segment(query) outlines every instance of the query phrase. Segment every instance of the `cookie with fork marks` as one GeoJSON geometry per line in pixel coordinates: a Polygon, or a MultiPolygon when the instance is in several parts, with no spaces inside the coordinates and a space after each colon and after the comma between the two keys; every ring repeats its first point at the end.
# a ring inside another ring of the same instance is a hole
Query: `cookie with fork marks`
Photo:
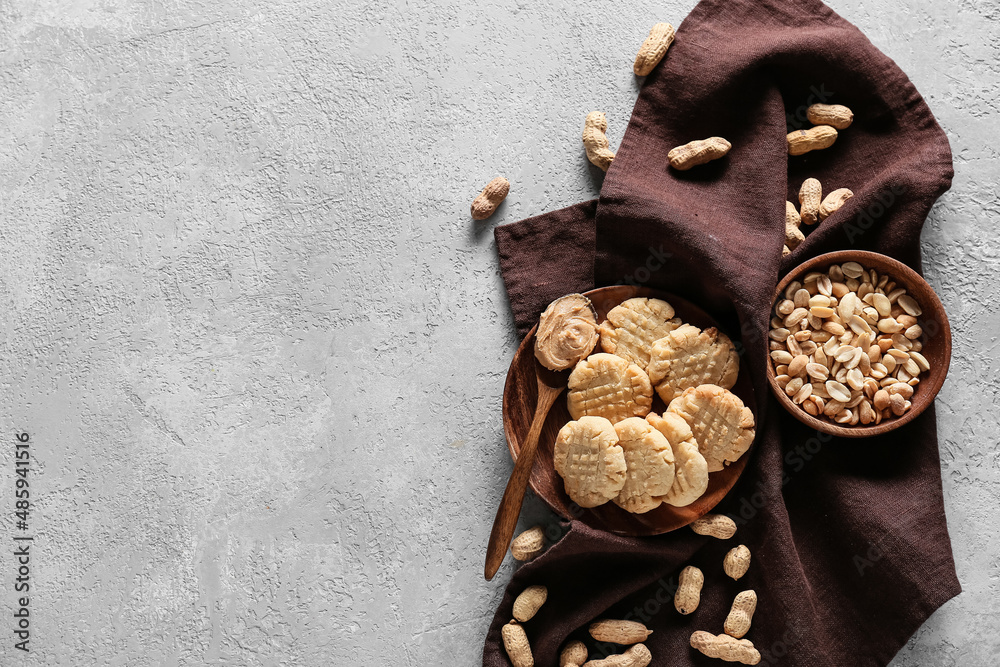
{"type": "Polygon", "coordinates": [[[700,450],[708,465],[708,472],[722,471],[725,466],[739,459],[750,447],[755,437],[755,422],[753,414],[736,395],[724,388],[711,384],[705,384],[685,390],[669,404],[668,411],[678,415],[688,423],[700,450]]]}
{"type": "Polygon", "coordinates": [[[680,326],[682,321],[675,316],[674,308],[667,302],[659,299],[637,297],[626,300],[608,312],[607,319],[600,325],[600,344],[604,352],[615,354],[645,369],[650,360],[651,348],[654,342],[680,326]]]}
{"type": "Polygon", "coordinates": [[[660,397],[667,404],[686,389],[704,384],[714,384],[729,390],[735,384],[739,370],[739,357],[730,339],[714,327],[703,330],[689,324],[685,324],[656,341],[651,348],[651,359],[647,369],[651,381],[660,397]]]}
{"type": "Polygon", "coordinates": [[[708,466],[695,441],[693,433],[687,422],[679,415],[667,411],[661,416],[651,412],[646,418],[649,423],[667,438],[673,451],[675,463],[675,477],[670,490],[663,496],[662,501],[672,506],[681,507],[689,505],[703,495],[707,489],[709,481],[708,466]]]}
{"type": "Polygon", "coordinates": [[[614,423],[633,416],[644,417],[649,411],[652,405],[653,390],[647,374],[640,367],[616,355],[605,353],[597,353],[578,363],[569,377],[567,401],[569,413],[574,420],[584,416],[599,416],[607,418],[614,423]]]}
{"type": "Polygon", "coordinates": [[[553,459],[555,469],[563,479],[565,491],[570,498],[581,507],[587,508],[599,506],[616,497],[624,486],[626,479],[626,460],[614,426],[605,417],[585,416],[578,420],[569,422],[560,429],[554,446],[553,459]]]}
{"type": "Polygon", "coordinates": [[[643,418],[633,417],[616,423],[614,427],[619,439],[619,445],[623,450],[627,467],[625,484],[614,502],[627,511],[633,513],[644,513],[656,508],[662,503],[661,497],[669,492],[674,480],[674,457],[670,443],[664,435],[643,418]]]}

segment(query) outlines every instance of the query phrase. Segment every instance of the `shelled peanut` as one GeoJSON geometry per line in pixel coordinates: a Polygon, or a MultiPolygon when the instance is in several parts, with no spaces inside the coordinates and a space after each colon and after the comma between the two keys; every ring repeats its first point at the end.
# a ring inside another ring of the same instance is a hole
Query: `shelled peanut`
{"type": "Polygon", "coordinates": [[[838,131],[829,125],[818,125],[806,130],[797,130],[787,135],[788,155],[797,156],[815,150],[824,149],[833,145],[838,136],[838,131]]]}
{"type": "Polygon", "coordinates": [[[838,130],[844,130],[852,124],[854,116],[850,108],[842,105],[834,105],[817,103],[812,105],[807,108],[807,118],[813,125],[828,125],[838,130]]]}
{"type": "Polygon", "coordinates": [[[578,640],[573,640],[566,644],[560,654],[559,663],[559,667],[579,667],[588,661],[588,651],[585,644],[578,640]]]}
{"type": "Polygon", "coordinates": [[[687,615],[695,611],[699,606],[702,587],[704,583],[704,575],[699,568],[692,566],[687,566],[680,573],[678,586],[675,596],[675,607],[680,614],[687,615]]]}
{"type": "Polygon", "coordinates": [[[793,131],[787,135],[788,154],[794,156],[802,155],[811,151],[830,147],[835,143],[838,137],[838,131],[848,128],[853,123],[854,113],[847,107],[842,105],[814,104],[807,108],[807,118],[814,126],[810,128],[793,131]]]}
{"type": "Polygon", "coordinates": [[[717,636],[705,631],[696,631],[691,635],[690,645],[708,657],[721,659],[728,662],[738,662],[749,665],[756,665],[761,661],[761,655],[750,640],[738,639],[725,634],[717,636]]]}
{"type": "Polygon", "coordinates": [[[502,639],[507,653],[512,663],[513,667],[534,667],[534,662],[533,657],[526,633],[521,625],[513,620],[501,628],[502,639]]]}
{"type": "Polygon", "coordinates": [[[757,597],[754,590],[747,590],[737,594],[732,605],[731,610],[724,623],[724,630],[726,634],[739,639],[744,637],[750,628],[757,603],[757,597]]]}
{"type": "Polygon", "coordinates": [[[634,621],[609,619],[595,622],[589,626],[589,633],[596,640],[602,642],[608,642],[625,645],[635,644],[645,641],[652,632],[644,624],[634,621]]]}
{"type": "Polygon", "coordinates": [[[648,76],[664,56],[674,40],[675,31],[672,25],[666,22],[654,24],[648,36],[641,45],[634,62],[633,72],[639,76],[648,76]]]}
{"type": "Polygon", "coordinates": [[[474,220],[482,220],[490,217],[496,210],[498,206],[502,203],[509,193],[510,185],[509,181],[503,177],[496,177],[488,183],[477,197],[473,201],[471,207],[471,214],[474,220]]]}
{"type": "Polygon", "coordinates": [[[809,178],[804,181],[800,187],[799,198],[801,210],[800,211],[801,222],[807,225],[813,225],[817,223],[819,219],[819,210],[822,203],[822,186],[819,180],[814,178],[809,178]]]}
{"type": "Polygon", "coordinates": [[[621,654],[613,655],[601,660],[595,660],[584,663],[583,667],[647,667],[652,660],[652,656],[648,648],[643,644],[636,644],[621,654]]]}
{"type": "Polygon", "coordinates": [[[667,157],[671,167],[680,171],[684,171],[720,158],[726,155],[733,145],[723,137],[711,137],[706,139],[693,141],[681,146],[677,146],[669,151],[667,157]]]}
{"type": "Polygon", "coordinates": [[[533,585],[525,589],[515,600],[513,607],[513,615],[516,620],[522,622],[526,622],[534,616],[547,599],[547,587],[539,585],[533,585]]]}
{"type": "Polygon", "coordinates": [[[586,116],[582,138],[588,160],[593,164],[606,172],[615,158],[615,153],[609,149],[609,142],[606,135],[607,123],[605,112],[593,111],[586,116]]]}
{"type": "Polygon", "coordinates": [[[699,534],[711,536],[720,539],[730,539],[735,533],[737,528],[735,522],[727,516],[720,514],[715,514],[709,513],[689,524],[693,531],[699,534]]]}
{"type": "Polygon", "coordinates": [[[800,228],[802,220],[800,215],[795,206],[792,202],[786,201],[785,241],[785,246],[789,251],[795,249],[805,238],[800,228]]]}
{"type": "Polygon", "coordinates": [[[729,551],[724,559],[723,566],[725,573],[734,580],[737,580],[744,576],[749,568],[751,560],[751,554],[748,548],[744,545],[741,545],[729,551]]]}
{"type": "Polygon", "coordinates": [[[841,208],[845,202],[853,196],[853,192],[847,188],[841,188],[831,192],[825,197],[820,205],[818,212],[818,220],[822,221],[841,208]]]}
{"type": "Polygon", "coordinates": [[[513,539],[510,548],[512,556],[517,560],[522,561],[529,561],[538,556],[544,550],[544,531],[541,526],[533,526],[520,534],[513,539]]]}
{"type": "Polygon", "coordinates": [[[823,190],[820,181],[814,178],[808,178],[802,183],[799,193],[800,211],[791,200],[786,202],[785,241],[783,255],[789,255],[805,238],[801,228],[802,225],[814,225],[830,216],[842,207],[847,200],[853,197],[853,192],[847,188],[840,188],[823,197],[823,190]]]}
{"type": "Polygon", "coordinates": [[[801,282],[793,281],[776,304],[769,334],[771,355],[777,383],[793,401],[810,415],[830,420],[845,426],[878,424],[885,420],[901,416],[912,406],[910,400],[922,374],[930,369],[929,361],[921,354],[923,331],[917,319],[922,313],[920,305],[888,275],[881,275],[854,262],[830,266],[827,272],[810,272],[801,282]]]}

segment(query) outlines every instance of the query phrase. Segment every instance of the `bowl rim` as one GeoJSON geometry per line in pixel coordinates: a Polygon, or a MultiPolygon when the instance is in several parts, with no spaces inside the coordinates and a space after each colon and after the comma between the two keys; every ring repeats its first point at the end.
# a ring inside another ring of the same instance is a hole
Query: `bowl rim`
{"type": "Polygon", "coordinates": [[[842,426],[810,415],[798,406],[792,400],[777,383],[775,369],[768,350],[766,365],[767,378],[772,392],[784,408],[799,421],[823,433],[850,438],[870,437],[890,432],[911,422],[932,404],[944,383],[950,366],[952,341],[950,323],[943,305],[932,286],[911,267],[890,256],[866,250],[841,250],[822,254],[806,260],[788,272],[777,284],[770,303],[767,330],[770,331],[770,316],[777,301],[791,282],[816,267],[855,261],[868,269],[875,268],[871,262],[886,264],[891,268],[887,271],[897,283],[902,282],[909,290],[913,283],[925,285],[931,300],[929,304],[924,300],[922,308],[940,315],[941,332],[943,336],[944,364],[939,364],[937,373],[928,377],[928,382],[921,382],[920,386],[927,399],[919,407],[915,405],[901,417],[875,425],[842,426]]]}

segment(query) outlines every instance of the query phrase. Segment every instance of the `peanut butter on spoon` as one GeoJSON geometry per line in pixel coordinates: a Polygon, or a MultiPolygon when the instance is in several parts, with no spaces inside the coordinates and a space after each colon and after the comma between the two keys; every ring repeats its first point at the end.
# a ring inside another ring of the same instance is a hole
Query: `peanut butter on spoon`
{"type": "Polygon", "coordinates": [[[597,344],[599,337],[596,311],[588,298],[581,294],[570,294],[554,300],[541,315],[535,337],[535,356],[542,365],[551,370],[564,370],[573,367],[581,360],[587,357],[597,344]]]}

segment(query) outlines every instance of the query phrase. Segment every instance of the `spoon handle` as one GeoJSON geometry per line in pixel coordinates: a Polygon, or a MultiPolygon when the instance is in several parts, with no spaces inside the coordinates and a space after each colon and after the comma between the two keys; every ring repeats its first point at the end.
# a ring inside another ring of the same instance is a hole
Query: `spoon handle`
{"type": "Polygon", "coordinates": [[[512,473],[509,479],[494,521],[486,554],[485,579],[491,580],[499,568],[510,544],[520,513],[533,464],[540,434],[550,408],[562,390],[544,386],[540,381],[538,404],[527,436],[520,450],[512,473]]]}

